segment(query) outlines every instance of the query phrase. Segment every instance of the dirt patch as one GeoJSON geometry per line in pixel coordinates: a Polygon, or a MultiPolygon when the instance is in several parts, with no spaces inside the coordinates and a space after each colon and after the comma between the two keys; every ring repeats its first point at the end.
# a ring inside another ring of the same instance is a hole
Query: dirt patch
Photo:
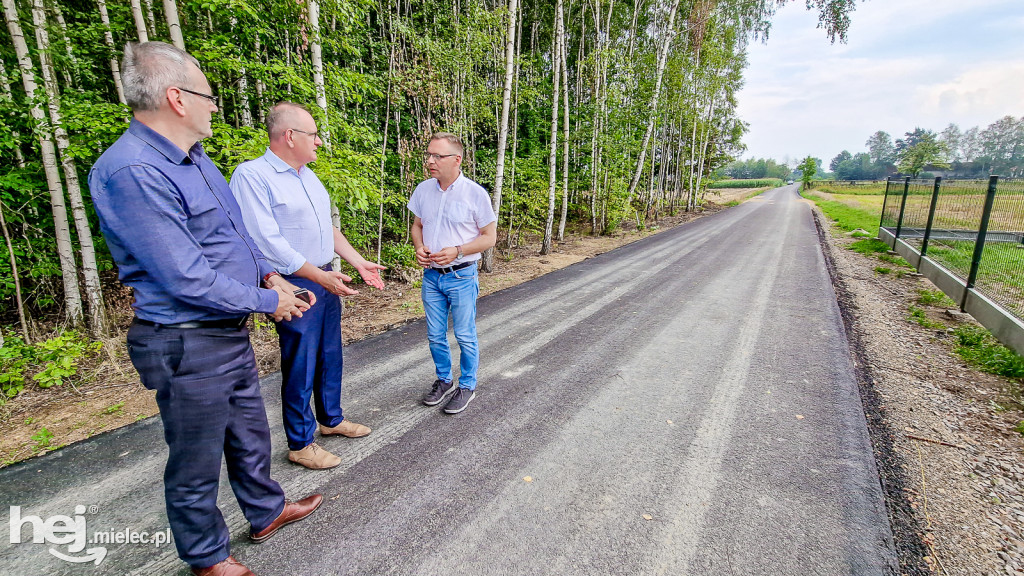
{"type": "Polygon", "coordinates": [[[962,322],[974,322],[969,316],[950,315],[943,309],[919,303],[920,289],[936,290],[928,280],[916,274],[879,274],[875,270],[880,260],[846,249],[854,240],[833,229],[823,234],[834,268],[837,290],[854,351],[867,416],[904,574],[994,575],[1024,574],[1024,483],[1024,439],[1013,428],[1023,419],[1014,382],[974,370],[953,352],[954,338],[948,330],[962,322]],[[947,328],[924,328],[910,317],[911,306],[924,310],[928,321],[944,324],[947,328]]]}
{"type": "MultiPolygon", "coordinates": [[[[107,292],[115,334],[105,340],[100,356],[91,360],[83,369],[87,384],[76,387],[66,386],[43,389],[31,385],[2,408],[0,417],[0,466],[40,455],[105,431],[111,430],[157,414],[154,394],[143,387],[127,356],[124,334],[132,318],[129,291],[115,282],[107,292]]],[[[493,272],[480,275],[481,296],[518,284],[721,209],[718,204],[708,203],[702,212],[663,217],[645,230],[637,230],[633,222],[626,222],[613,235],[605,236],[567,235],[563,242],[556,242],[552,254],[539,256],[540,238],[532,238],[529,243],[496,251],[493,272]]],[[[348,343],[378,334],[424,316],[418,283],[390,280],[382,291],[360,285],[360,295],[344,298],[343,341],[348,343]]],[[[270,320],[260,316],[250,321],[251,338],[261,376],[280,370],[280,356],[276,333],[270,320]]]]}

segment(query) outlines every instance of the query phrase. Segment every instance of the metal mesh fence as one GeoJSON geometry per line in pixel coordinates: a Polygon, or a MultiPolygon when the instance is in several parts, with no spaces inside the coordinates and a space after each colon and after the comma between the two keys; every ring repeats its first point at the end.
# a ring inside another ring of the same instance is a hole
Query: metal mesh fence
{"type": "Polygon", "coordinates": [[[999,179],[989,180],[892,180],[888,183],[880,226],[963,279],[967,284],[995,301],[1015,316],[1024,319],[1024,179],[999,179]]]}
{"type": "Polygon", "coordinates": [[[1004,180],[1000,179],[993,201],[982,253],[978,268],[975,288],[1000,304],[1019,318],[1024,318],[1024,179],[1004,180]]]}

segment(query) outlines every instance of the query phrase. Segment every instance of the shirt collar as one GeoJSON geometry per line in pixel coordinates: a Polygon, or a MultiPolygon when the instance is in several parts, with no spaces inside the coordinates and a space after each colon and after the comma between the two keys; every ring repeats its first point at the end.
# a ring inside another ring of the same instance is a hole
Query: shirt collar
{"type": "Polygon", "coordinates": [[[132,117],[128,130],[132,134],[147,143],[173,163],[180,164],[184,163],[185,159],[193,155],[202,155],[204,151],[200,142],[195,143],[187,154],[178,147],[178,146],[162,135],[143,123],[132,117]]]}
{"type": "MultiPolygon", "coordinates": [[[[452,183],[447,190],[449,191],[453,190],[458,183],[464,178],[464,174],[460,170],[460,172],[456,179],[452,183]]],[[[439,180],[435,177],[435,183],[437,187],[438,191],[443,193],[447,191],[441,189],[439,180]]]]}
{"type": "Polygon", "coordinates": [[[295,169],[277,155],[268,147],[263,157],[278,173],[290,171],[297,173],[299,172],[295,169]]]}

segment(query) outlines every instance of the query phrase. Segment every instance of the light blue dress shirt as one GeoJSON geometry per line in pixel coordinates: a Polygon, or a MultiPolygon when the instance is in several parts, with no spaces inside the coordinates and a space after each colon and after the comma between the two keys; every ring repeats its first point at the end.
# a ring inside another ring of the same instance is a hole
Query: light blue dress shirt
{"type": "Polygon", "coordinates": [[[237,167],[230,180],[230,188],[239,205],[246,228],[270,264],[281,274],[292,274],[308,261],[318,268],[332,261],[334,254],[334,239],[329,194],[313,171],[305,165],[297,171],[268,149],[262,157],[243,163],[237,167]]]}

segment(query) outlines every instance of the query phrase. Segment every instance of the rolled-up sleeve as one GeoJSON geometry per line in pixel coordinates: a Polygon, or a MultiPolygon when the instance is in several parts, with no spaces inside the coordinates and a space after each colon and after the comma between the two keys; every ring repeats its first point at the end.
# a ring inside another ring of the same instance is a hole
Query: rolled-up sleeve
{"type": "Polygon", "coordinates": [[[270,188],[259,175],[243,164],[236,169],[230,181],[231,191],[239,205],[246,228],[263,254],[276,271],[283,274],[293,274],[306,262],[306,258],[291,246],[282,234],[278,223],[274,215],[270,188]]]}
{"type": "Polygon", "coordinates": [[[157,168],[143,164],[134,164],[120,168],[105,181],[93,183],[94,200],[104,234],[113,238],[119,249],[123,251],[160,286],[165,287],[169,297],[220,314],[272,313],[277,309],[278,299],[276,292],[243,283],[214,269],[207,259],[202,247],[188,227],[189,218],[196,216],[184,204],[176,186],[157,168]]]}

